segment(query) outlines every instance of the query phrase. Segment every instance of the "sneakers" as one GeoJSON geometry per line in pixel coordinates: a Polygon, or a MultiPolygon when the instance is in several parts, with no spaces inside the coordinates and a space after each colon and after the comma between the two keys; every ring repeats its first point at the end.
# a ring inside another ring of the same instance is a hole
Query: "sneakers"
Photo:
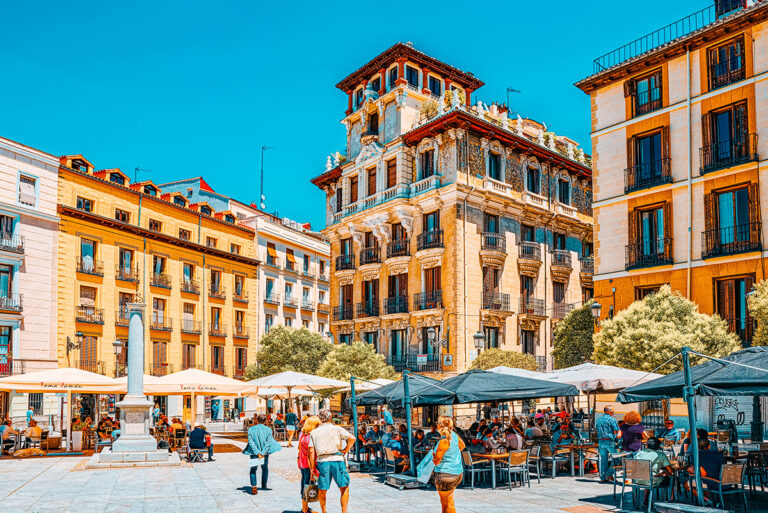
{"type": "Polygon", "coordinates": [[[251,489],[251,495],[257,495],[258,493],[258,487],[256,486],[252,486],[251,489]]]}

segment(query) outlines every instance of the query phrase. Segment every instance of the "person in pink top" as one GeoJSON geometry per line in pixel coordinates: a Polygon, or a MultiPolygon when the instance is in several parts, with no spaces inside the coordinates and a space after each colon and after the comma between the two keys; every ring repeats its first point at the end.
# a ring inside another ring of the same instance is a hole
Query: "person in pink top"
{"type": "Polygon", "coordinates": [[[304,493],[305,487],[313,481],[316,476],[312,475],[309,462],[309,450],[310,432],[322,423],[317,416],[313,416],[306,419],[301,430],[298,441],[298,454],[297,461],[301,474],[301,486],[300,493],[302,500],[302,513],[314,513],[309,507],[308,503],[304,499],[304,493]]]}

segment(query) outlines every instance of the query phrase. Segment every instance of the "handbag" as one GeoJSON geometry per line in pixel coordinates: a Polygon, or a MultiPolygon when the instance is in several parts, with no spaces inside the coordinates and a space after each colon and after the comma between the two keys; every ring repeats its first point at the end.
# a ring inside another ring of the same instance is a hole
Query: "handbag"
{"type": "Polygon", "coordinates": [[[309,484],[305,485],[303,495],[303,500],[309,503],[318,501],[319,491],[318,485],[313,480],[309,484]]]}

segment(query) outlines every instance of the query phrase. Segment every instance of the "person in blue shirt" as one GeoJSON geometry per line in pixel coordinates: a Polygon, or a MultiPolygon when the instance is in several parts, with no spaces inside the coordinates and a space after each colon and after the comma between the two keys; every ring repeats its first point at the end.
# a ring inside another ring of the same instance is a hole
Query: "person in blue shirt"
{"type": "Polygon", "coordinates": [[[27,409],[26,415],[26,419],[27,425],[29,425],[34,415],[34,411],[31,407],[27,409]]]}
{"type": "Polygon", "coordinates": [[[160,411],[159,404],[155,402],[154,408],[152,413],[153,423],[155,425],[156,425],[160,416],[160,411]]]}
{"type": "Polygon", "coordinates": [[[557,445],[570,445],[574,442],[575,438],[569,427],[567,423],[563,423],[558,431],[553,434],[553,438],[551,446],[553,452],[557,450],[557,445]]]}
{"type": "Polygon", "coordinates": [[[192,449],[207,449],[208,453],[208,462],[214,462],[213,455],[214,450],[213,443],[207,444],[206,435],[210,435],[201,424],[196,423],[193,430],[189,433],[189,447],[192,449]]]}
{"type": "MultiPolygon", "coordinates": [[[[702,477],[706,477],[713,480],[720,480],[721,468],[727,463],[725,457],[715,449],[712,449],[711,444],[708,438],[704,437],[698,440],[699,454],[699,465],[701,469],[701,473],[702,477]]],[[[707,489],[716,489],[715,482],[704,480],[707,489]]],[[[723,489],[730,488],[730,485],[722,487],[723,489]]]]}
{"type": "Polygon", "coordinates": [[[671,419],[667,419],[665,422],[664,428],[660,430],[655,436],[661,440],[666,440],[671,441],[676,444],[680,442],[680,432],[674,428],[674,423],[671,419]]]}
{"type": "Polygon", "coordinates": [[[604,414],[596,421],[595,426],[598,440],[599,460],[599,470],[601,481],[613,481],[612,455],[616,449],[616,441],[619,435],[620,431],[618,424],[613,417],[614,411],[612,406],[606,405],[604,408],[604,414]]]}
{"type": "Polygon", "coordinates": [[[392,449],[395,460],[395,473],[399,474],[408,471],[409,467],[409,453],[407,444],[403,440],[399,431],[396,431],[392,439],[387,444],[385,447],[392,449]]]}
{"type": "Polygon", "coordinates": [[[387,405],[382,405],[381,410],[381,416],[386,426],[394,426],[394,421],[392,415],[389,411],[387,405]]]}
{"type": "Polygon", "coordinates": [[[382,446],[382,438],[384,434],[381,428],[378,424],[374,424],[372,428],[365,433],[365,438],[366,442],[365,445],[367,460],[370,463],[370,455],[373,454],[375,458],[378,458],[377,454],[382,446]]]}
{"type": "MultiPolygon", "coordinates": [[[[248,444],[243,451],[243,454],[250,456],[251,460],[256,459],[263,458],[261,477],[262,485],[262,489],[267,490],[268,468],[268,462],[270,454],[280,451],[283,448],[274,439],[272,431],[266,424],[266,415],[260,414],[257,418],[256,423],[248,431],[248,444]]],[[[250,474],[251,491],[252,495],[257,495],[257,475],[258,465],[250,467],[250,474]]]]}

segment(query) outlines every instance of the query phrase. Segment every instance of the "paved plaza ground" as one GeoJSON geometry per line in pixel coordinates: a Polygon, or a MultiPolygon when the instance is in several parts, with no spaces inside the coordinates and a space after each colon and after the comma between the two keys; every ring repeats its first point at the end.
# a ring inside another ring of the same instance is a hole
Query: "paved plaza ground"
{"type": "MultiPolygon", "coordinates": [[[[295,448],[285,448],[270,458],[269,490],[252,497],[247,493],[248,477],[248,459],[238,452],[215,454],[215,462],[189,464],[173,468],[138,468],[107,470],[84,470],[84,457],[50,457],[31,459],[0,459],[0,513],[33,512],[72,512],[85,513],[116,512],[218,512],[235,513],[256,512],[283,513],[300,511],[298,475],[295,448]]],[[[539,485],[534,479],[530,488],[501,488],[494,491],[487,487],[471,490],[467,487],[456,490],[457,512],[478,512],[487,513],[513,511],[551,513],[593,513],[617,510],[618,503],[612,499],[612,486],[599,483],[594,477],[574,478],[562,476],[555,479],[543,479],[539,485]]],[[[439,502],[434,488],[401,491],[383,484],[383,474],[352,474],[350,513],[427,513],[440,511],[439,502]]],[[[329,491],[329,512],[339,513],[338,490],[329,491]]],[[[230,439],[214,438],[214,443],[225,443],[242,447],[243,443],[230,439]]]]}

